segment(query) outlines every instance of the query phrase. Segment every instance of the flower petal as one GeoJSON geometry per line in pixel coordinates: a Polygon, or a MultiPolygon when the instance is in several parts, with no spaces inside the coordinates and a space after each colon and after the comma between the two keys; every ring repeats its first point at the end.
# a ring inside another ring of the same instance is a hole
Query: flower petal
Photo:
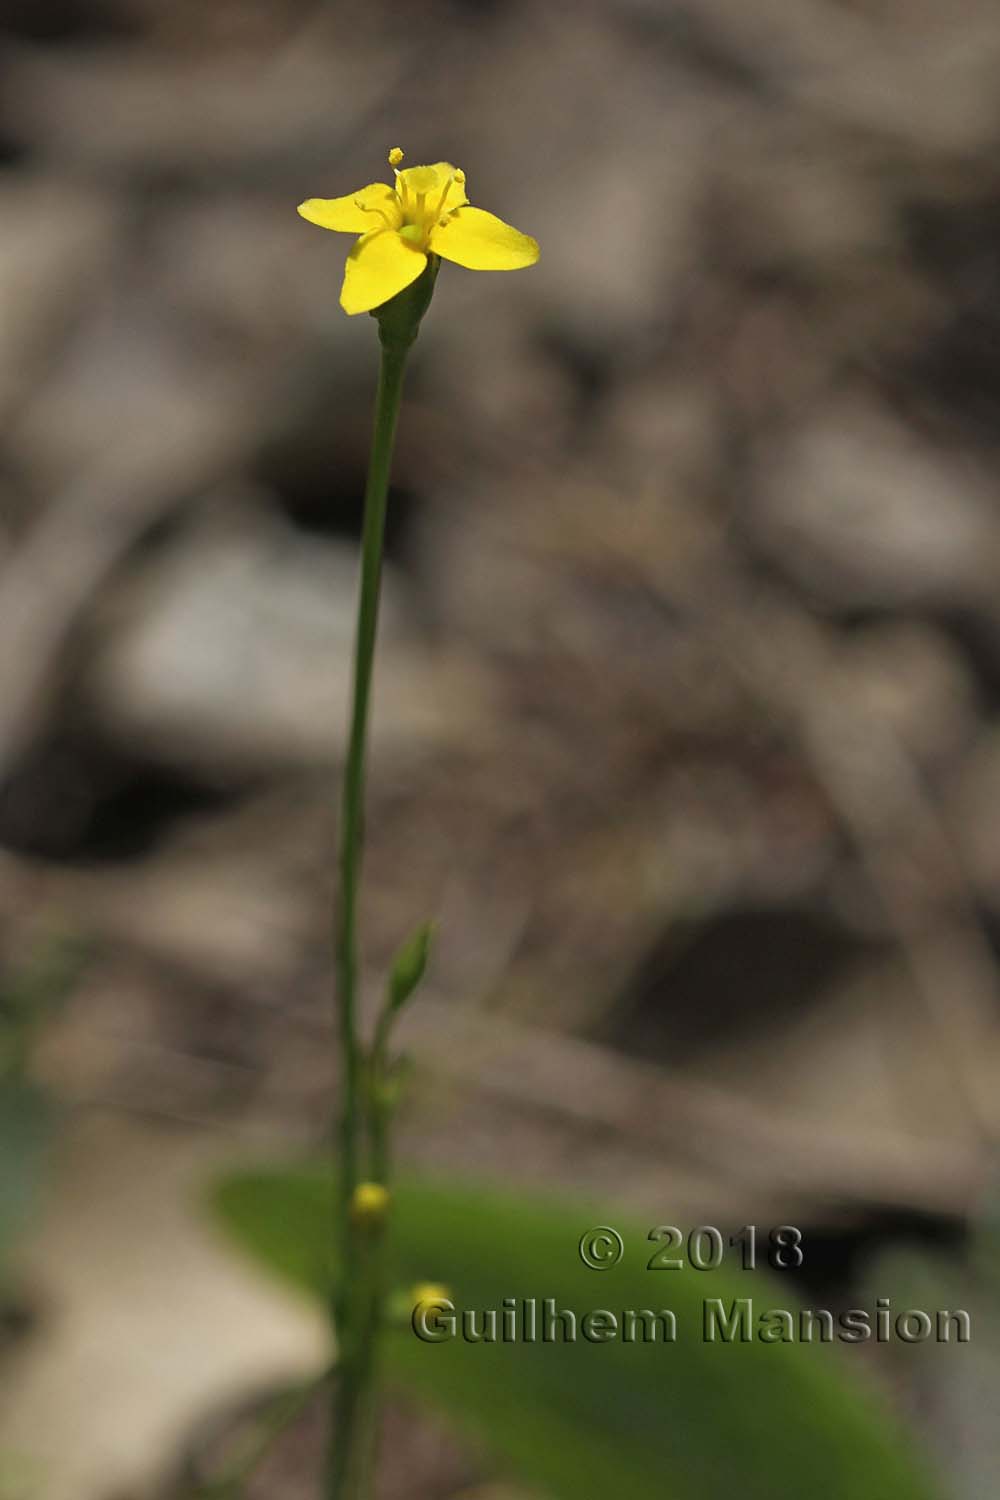
{"type": "Polygon", "coordinates": [[[360,234],[387,227],[398,228],[402,218],[400,208],[394,189],[384,183],[374,183],[346,196],[330,199],[312,198],[298,205],[298,213],[309,221],[330,230],[360,234]]]}
{"type": "Polygon", "coordinates": [[[472,207],[462,207],[443,224],[436,225],[430,234],[429,247],[431,251],[455,263],[474,270],[510,270],[528,266],[538,261],[539,249],[536,241],[486,211],[472,207]]]}
{"type": "Polygon", "coordinates": [[[340,299],[341,305],[347,313],[354,314],[369,311],[383,304],[413,282],[420,274],[427,262],[426,254],[403,239],[395,231],[377,230],[362,236],[353,246],[347,261],[340,299]]]}

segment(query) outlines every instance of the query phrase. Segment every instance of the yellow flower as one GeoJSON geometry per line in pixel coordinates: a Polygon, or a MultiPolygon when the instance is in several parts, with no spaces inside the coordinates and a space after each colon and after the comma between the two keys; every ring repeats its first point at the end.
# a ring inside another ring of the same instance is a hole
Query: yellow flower
{"type": "Polygon", "coordinates": [[[470,206],[465,194],[465,173],[444,162],[399,170],[395,165],[404,155],[397,146],[388,155],[394,168],[395,186],[377,182],[341,198],[307,200],[298,206],[299,215],[325,229],[360,234],[348,257],[339,301],[349,315],[373,310],[410,285],[423,272],[429,253],[474,270],[513,270],[534,264],[539,254],[537,242],[482,209],[470,206]]]}

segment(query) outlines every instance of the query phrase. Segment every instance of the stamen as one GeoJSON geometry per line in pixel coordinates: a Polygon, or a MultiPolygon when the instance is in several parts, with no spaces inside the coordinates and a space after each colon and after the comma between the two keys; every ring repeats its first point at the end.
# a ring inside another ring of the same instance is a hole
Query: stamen
{"type": "Polygon", "coordinates": [[[356,206],[366,213],[373,213],[378,215],[387,229],[392,229],[393,226],[386,211],[378,206],[366,205],[359,199],[355,199],[356,206]]]}
{"type": "MultiPolygon", "coordinates": [[[[465,173],[452,168],[443,184],[433,169],[420,167],[401,172],[394,167],[396,182],[396,198],[403,222],[402,226],[387,226],[397,228],[397,232],[402,233],[412,228],[415,235],[404,234],[424,246],[433,228],[447,222],[454,210],[447,207],[449,193],[454,185],[464,188],[465,173]],[[419,189],[420,182],[426,185],[419,189]]],[[[460,195],[463,201],[467,201],[463,190],[460,195]]]]}
{"type": "Polygon", "coordinates": [[[439,219],[442,213],[447,196],[454,177],[450,176],[447,181],[431,217],[435,220],[439,219]]]}
{"type": "Polygon", "coordinates": [[[404,158],[404,153],[400,147],[393,147],[388,154],[388,163],[395,168],[404,158]]]}
{"type": "Polygon", "coordinates": [[[451,174],[445,184],[443,191],[435,209],[431,217],[435,220],[440,219],[451,186],[454,182],[458,182],[460,186],[464,185],[465,177],[464,172],[459,169],[451,174]]]}

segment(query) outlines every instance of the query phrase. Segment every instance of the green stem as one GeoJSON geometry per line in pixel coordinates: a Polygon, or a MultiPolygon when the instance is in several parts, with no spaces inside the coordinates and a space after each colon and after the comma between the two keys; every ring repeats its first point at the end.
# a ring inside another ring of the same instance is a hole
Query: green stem
{"type": "Polygon", "coordinates": [[[363,1062],[357,1027],[358,954],[357,911],[363,840],[366,743],[380,591],[389,476],[409,342],[383,340],[370,464],[366,487],[350,732],[343,779],[339,849],[340,886],[335,935],[336,963],[336,999],[341,1052],[342,1091],[339,1142],[339,1186],[336,1229],[340,1247],[340,1272],[333,1310],[339,1353],[329,1471],[329,1500],[360,1500],[365,1475],[371,1471],[371,1458],[365,1453],[372,1424],[363,1417],[371,1403],[372,1351],[365,1347],[373,1334],[370,1290],[363,1265],[366,1236],[351,1219],[351,1199],[358,1183],[361,1146],[363,1062]]]}
{"type": "Polygon", "coordinates": [[[371,1179],[387,1185],[389,1181],[391,1165],[390,1158],[389,1129],[391,1110],[386,1094],[388,1086],[388,1043],[392,1017],[386,1010],[378,1018],[371,1048],[369,1068],[369,1118],[371,1179]]]}

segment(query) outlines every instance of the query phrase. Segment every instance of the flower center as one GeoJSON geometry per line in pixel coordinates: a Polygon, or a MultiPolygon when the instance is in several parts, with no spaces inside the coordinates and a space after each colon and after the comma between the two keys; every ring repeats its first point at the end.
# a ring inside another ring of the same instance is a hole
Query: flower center
{"type": "Polygon", "coordinates": [[[458,185],[462,202],[466,201],[464,192],[465,172],[453,168],[445,177],[437,167],[416,167],[400,172],[397,165],[404,157],[400,148],[394,147],[388,154],[396,179],[395,196],[401,220],[398,224],[390,208],[355,200],[360,209],[377,217],[385,229],[394,231],[416,248],[426,252],[432,230],[439,224],[443,224],[456,213],[460,203],[449,209],[446,205],[453,185],[458,185]]]}
{"type": "Polygon", "coordinates": [[[404,221],[398,232],[400,236],[421,250],[426,250],[431,232],[437,224],[445,222],[456,209],[446,210],[445,206],[453,184],[464,185],[465,175],[460,169],[450,172],[442,184],[439,173],[430,168],[411,168],[404,174],[394,168],[397,181],[396,192],[404,221]]]}

